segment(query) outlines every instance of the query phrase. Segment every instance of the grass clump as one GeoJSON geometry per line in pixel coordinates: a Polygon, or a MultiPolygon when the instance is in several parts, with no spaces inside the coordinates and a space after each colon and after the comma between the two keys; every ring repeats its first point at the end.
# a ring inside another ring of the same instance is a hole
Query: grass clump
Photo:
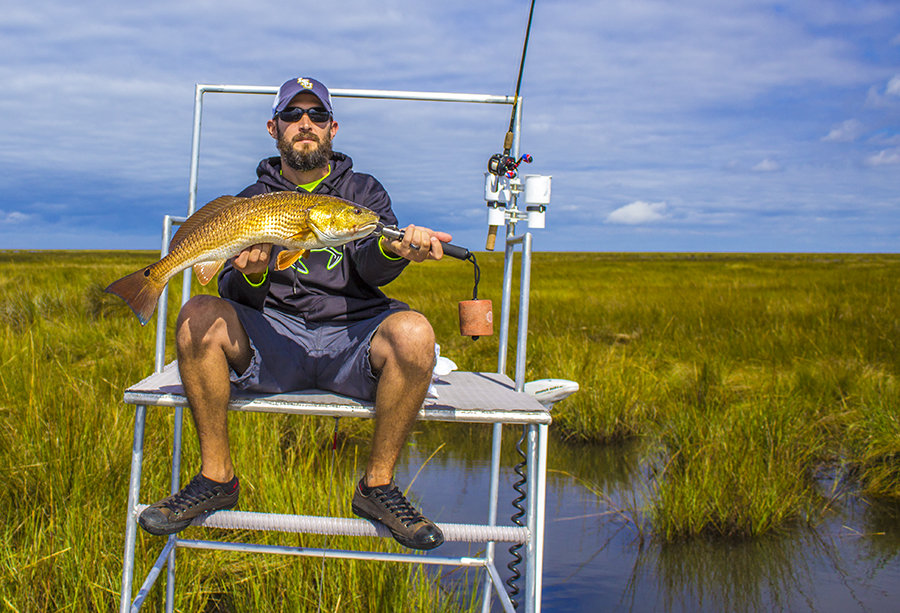
{"type": "Polygon", "coordinates": [[[673,410],[665,421],[659,424],[659,443],[661,448],[655,463],[655,488],[650,520],[663,541],[676,541],[698,536],[729,539],[755,537],[805,517],[818,499],[812,471],[822,457],[824,440],[802,399],[789,390],[765,389],[737,393],[726,385],[707,363],[680,392],[673,410]]]}

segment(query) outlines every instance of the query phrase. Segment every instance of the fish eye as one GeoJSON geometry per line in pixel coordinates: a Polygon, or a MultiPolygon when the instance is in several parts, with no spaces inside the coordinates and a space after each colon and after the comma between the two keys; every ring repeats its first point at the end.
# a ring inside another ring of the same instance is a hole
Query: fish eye
{"type": "Polygon", "coordinates": [[[354,211],[354,214],[358,215],[362,212],[360,208],[356,208],[354,211]]]}

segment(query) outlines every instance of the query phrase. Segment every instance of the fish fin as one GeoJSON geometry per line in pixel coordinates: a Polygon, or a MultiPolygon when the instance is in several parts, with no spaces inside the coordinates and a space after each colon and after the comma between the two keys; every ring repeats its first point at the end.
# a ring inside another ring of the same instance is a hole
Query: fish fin
{"type": "Polygon", "coordinates": [[[312,229],[308,228],[294,235],[290,236],[288,240],[294,243],[310,241],[311,240],[317,240],[317,237],[315,233],[312,229]]]}
{"type": "Polygon", "coordinates": [[[246,198],[224,195],[208,203],[199,209],[189,217],[181,226],[175,234],[170,243],[170,251],[175,249],[182,241],[198,227],[215,215],[228,208],[247,200],[246,198]]]}
{"type": "Polygon", "coordinates": [[[276,259],[275,269],[279,271],[288,268],[292,265],[299,259],[308,255],[307,249],[299,249],[301,250],[283,251],[279,252],[276,259]]]}
{"type": "Polygon", "coordinates": [[[205,286],[215,277],[219,270],[224,265],[224,260],[215,260],[217,261],[202,262],[198,263],[193,266],[193,271],[201,285],[205,286]]]}
{"type": "Polygon", "coordinates": [[[160,296],[165,285],[154,282],[149,276],[150,266],[122,278],[109,285],[105,291],[121,297],[133,311],[143,326],[147,323],[156,308],[160,296]]]}

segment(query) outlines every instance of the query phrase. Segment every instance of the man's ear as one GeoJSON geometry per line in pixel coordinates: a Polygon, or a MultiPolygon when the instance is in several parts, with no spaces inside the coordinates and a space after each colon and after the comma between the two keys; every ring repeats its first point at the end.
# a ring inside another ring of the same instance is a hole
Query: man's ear
{"type": "Polygon", "coordinates": [[[270,119],[267,123],[267,129],[269,133],[272,138],[277,140],[277,125],[275,119],[270,119]]]}

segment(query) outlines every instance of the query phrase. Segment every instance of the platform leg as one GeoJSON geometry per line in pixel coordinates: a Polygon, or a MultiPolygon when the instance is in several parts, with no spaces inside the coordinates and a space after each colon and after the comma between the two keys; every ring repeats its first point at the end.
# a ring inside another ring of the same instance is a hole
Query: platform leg
{"type": "MultiPolygon", "coordinates": [[[[502,434],[502,424],[496,422],[493,426],[490,493],[488,526],[496,526],[498,513],[502,434]]],[[[493,581],[489,572],[485,569],[484,588],[484,599],[482,605],[482,613],[490,613],[493,581]]],[[[485,557],[489,565],[494,564],[495,554],[495,542],[487,542],[485,557]]],[[[496,589],[504,589],[501,583],[496,589]]]]}
{"type": "Polygon", "coordinates": [[[136,406],[135,413],[134,436],[128,494],[125,537],[125,545],[120,603],[120,613],[126,613],[130,612],[135,560],[135,550],[137,527],[135,508],[139,500],[147,406],[136,406]]]}
{"type": "MultiPolygon", "coordinates": [[[[183,407],[176,407],[173,420],[173,441],[170,488],[170,494],[174,494],[180,490],[180,478],[183,432],[183,407]]],[[[176,578],[176,548],[173,547],[169,554],[167,562],[166,599],[166,613],[173,613],[174,609],[176,578]]]]}
{"type": "Polygon", "coordinates": [[[545,511],[546,480],[547,425],[529,425],[528,430],[528,492],[526,522],[531,537],[526,545],[526,613],[540,613],[541,609],[545,511]]]}

